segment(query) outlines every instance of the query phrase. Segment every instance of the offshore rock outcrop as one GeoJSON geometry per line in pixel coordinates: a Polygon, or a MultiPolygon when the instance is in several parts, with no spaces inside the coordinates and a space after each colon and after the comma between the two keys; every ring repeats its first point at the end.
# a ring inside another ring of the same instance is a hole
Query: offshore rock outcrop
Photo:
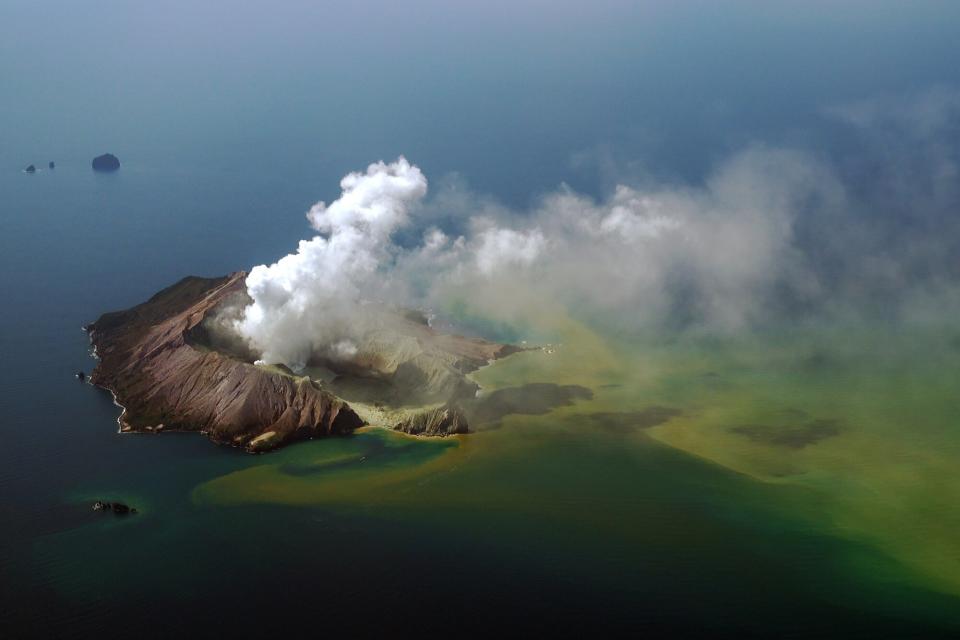
{"type": "Polygon", "coordinates": [[[111,172],[119,170],[120,166],[120,161],[115,155],[108,153],[93,158],[91,163],[94,171],[107,172],[111,172]]]}
{"type": "Polygon", "coordinates": [[[425,409],[408,416],[395,425],[394,429],[411,435],[442,436],[467,433],[469,429],[466,417],[460,408],[452,405],[448,405],[425,409]]]}
{"type": "Polygon", "coordinates": [[[348,433],[364,423],[347,404],[306,377],[298,378],[278,369],[269,370],[208,348],[194,339],[207,315],[228,297],[244,290],[245,273],[239,272],[226,277],[213,279],[188,277],[129,310],[105,314],[87,328],[100,361],[90,377],[92,382],[111,391],[124,410],[119,419],[121,430],[154,432],[164,430],[201,431],[214,441],[261,451],[314,437],[348,433]]]}

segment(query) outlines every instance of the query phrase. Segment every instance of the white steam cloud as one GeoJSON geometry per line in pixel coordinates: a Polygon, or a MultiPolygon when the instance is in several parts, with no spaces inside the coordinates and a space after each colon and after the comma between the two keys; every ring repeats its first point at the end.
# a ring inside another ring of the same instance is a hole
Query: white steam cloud
{"type": "Polygon", "coordinates": [[[407,221],[409,208],[426,194],[427,182],[420,170],[402,157],[389,165],[382,162],[371,164],[364,173],[351,173],[341,180],[342,196],[328,206],[320,201],[306,213],[312,227],[322,234],[300,242],[297,251],[268,266],[262,265],[252,268],[246,281],[248,292],[253,301],[244,311],[236,327],[267,363],[284,363],[300,369],[312,353],[329,348],[337,354],[349,353],[354,349],[349,342],[351,319],[356,313],[355,305],[393,250],[390,239],[392,233],[407,221]]]}
{"type": "MultiPolygon", "coordinates": [[[[804,152],[753,147],[730,158],[699,186],[621,185],[600,201],[563,187],[527,211],[512,211],[455,183],[426,200],[427,180],[418,168],[402,157],[390,164],[378,162],[341,180],[342,195],[328,206],[319,202],[306,215],[319,234],[273,265],[254,267],[246,281],[252,301],[235,327],[263,360],[301,368],[313,354],[346,358],[355,353],[364,300],[442,309],[454,304],[488,320],[529,325],[553,311],[598,316],[625,329],[691,326],[726,331],[755,326],[773,318],[795,319],[801,313],[875,313],[907,306],[912,291],[932,300],[950,298],[960,245],[955,213],[960,196],[954,183],[938,177],[956,175],[957,153],[953,146],[941,145],[936,154],[908,152],[929,138],[929,128],[958,121],[958,101],[950,98],[938,112],[924,102],[921,133],[897,137],[902,152],[889,166],[869,164],[869,171],[889,177],[864,195],[858,176],[843,173],[859,165],[846,159],[833,166],[804,152]],[[400,245],[393,236],[404,226],[426,229],[416,246],[400,245]],[[903,219],[923,222],[906,228],[903,219]],[[938,176],[923,183],[916,176],[938,176]]],[[[892,115],[913,122],[912,110],[899,107],[892,115]]],[[[866,126],[863,105],[856,109],[858,127],[866,126]]],[[[872,119],[890,111],[872,107],[866,112],[872,119]]]]}
{"type": "Polygon", "coordinates": [[[727,164],[703,190],[671,190],[618,187],[609,199],[600,203],[566,189],[545,198],[539,207],[529,212],[473,215],[469,198],[461,201],[464,211],[452,212],[468,220],[469,233],[452,238],[438,228],[428,229],[418,247],[400,248],[391,236],[408,222],[428,190],[422,171],[402,157],[395,162],[371,164],[364,173],[351,173],[341,181],[342,196],[328,206],[320,202],[306,215],[320,235],[301,242],[296,252],[269,266],[254,267],[246,282],[252,300],[236,327],[263,360],[302,367],[313,353],[345,358],[356,350],[350,339],[362,313],[361,302],[372,299],[412,305],[442,306],[444,300],[466,296],[474,310],[499,320],[527,319],[552,305],[620,312],[632,324],[668,315],[676,301],[676,288],[699,301],[697,312],[723,326],[740,326],[756,309],[757,293],[788,271],[794,262],[789,245],[794,201],[824,181],[812,164],[798,154],[762,151],[748,151],[727,164]]]}
{"type": "Polygon", "coordinates": [[[524,212],[492,211],[480,199],[460,198],[462,210],[451,213],[467,222],[468,232],[455,238],[431,228],[419,249],[402,252],[391,269],[393,292],[404,292],[405,299],[443,309],[445,300],[460,299],[475,313],[508,324],[538,325],[543,315],[555,311],[597,315],[628,329],[657,325],[675,327],[694,324],[725,332],[748,326],[768,316],[772,299],[784,285],[801,298],[816,295],[819,286],[793,242],[796,219],[808,202],[835,203],[843,200],[831,175],[804,154],[753,148],[730,159],[700,188],[618,186],[608,198],[600,201],[565,188],[543,198],[535,208],[524,212]],[[404,284],[425,282],[429,285],[404,291],[404,284]]]}

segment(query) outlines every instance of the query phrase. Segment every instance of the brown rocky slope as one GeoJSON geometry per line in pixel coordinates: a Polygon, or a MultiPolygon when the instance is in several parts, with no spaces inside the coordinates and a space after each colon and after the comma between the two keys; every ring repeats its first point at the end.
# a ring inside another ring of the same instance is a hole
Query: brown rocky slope
{"type": "Polygon", "coordinates": [[[198,329],[208,313],[226,298],[244,289],[245,272],[238,272],[226,277],[212,279],[188,277],[155,295],[149,301],[125,311],[107,313],[87,328],[100,361],[91,376],[92,383],[110,390],[125,409],[119,420],[122,431],[182,430],[203,432],[214,441],[260,450],[314,437],[348,433],[364,423],[344,401],[321,389],[314,381],[270,371],[203,347],[190,341],[191,332],[198,329]]]}
{"type": "Polygon", "coordinates": [[[119,419],[122,431],[200,431],[216,442],[262,451],[314,437],[345,434],[367,423],[415,434],[440,436],[468,432],[467,421],[455,403],[473,396],[477,388],[464,375],[494,359],[516,352],[514,347],[478,339],[438,334],[419,315],[381,309],[367,314],[373,324],[359,341],[359,350],[351,361],[328,362],[300,377],[282,365],[266,366],[253,364],[253,356],[235,345],[220,344],[207,327],[221,314],[249,303],[245,287],[246,272],[238,272],[222,278],[187,277],[153,296],[149,301],[127,310],[105,314],[86,328],[99,360],[90,382],[111,391],[124,410],[119,419]],[[356,411],[341,396],[356,403],[356,411]]]}

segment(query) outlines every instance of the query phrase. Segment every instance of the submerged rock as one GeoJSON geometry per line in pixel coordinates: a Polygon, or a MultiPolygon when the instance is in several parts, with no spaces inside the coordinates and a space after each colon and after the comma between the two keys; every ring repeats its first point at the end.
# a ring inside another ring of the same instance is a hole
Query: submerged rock
{"type": "Polygon", "coordinates": [[[497,389],[473,401],[467,403],[467,409],[472,423],[478,428],[496,423],[506,416],[513,414],[530,415],[543,415],[559,407],[569,406],[578,401],[593,399],[593,393],[591,389],[578,385],[560,385],[552,383],[529,383],[520,386],[497,389]]]}
{"type": "Polygon", "coordinates": [[[683,413],[680,409],[664,406],[654,405],[641,410],[617,412],[613,411],[588,413],[583,416],[587,424],[591,423],[595,426],[614,432],[625,433],[651,428],[667,422],[683,413]]]}
{"type": "Polygon", "coordinates": [[[50,169],[54,169],[55,167],[55,163],[54,161],[50,161],[48,164],[48,168],[50,169]]]}
{"type": "Polygon", "coordinates": [[[798,424],[775,425],[755,424],[742,425],[734,427],[729,430],[754,442],[793,449],[802,449],[808,446],[817,444],[822,440],[840,435],[841,431],[839,421],[831,419],[814,419],[798,424]]]}
{"type": "Polygon", "coordinates": [[[95,157],[92,161],[92,167],[94,171],[110,172],[118,170],[120,167],[120,162],[118,158],[112,154],[108,153],[95,157]]]}

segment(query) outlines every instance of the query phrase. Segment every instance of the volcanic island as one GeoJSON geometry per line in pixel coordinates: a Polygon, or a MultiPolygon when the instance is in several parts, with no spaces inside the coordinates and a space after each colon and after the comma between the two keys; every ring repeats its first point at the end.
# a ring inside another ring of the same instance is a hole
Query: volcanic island
{"type": "Polygon", "coordinates": [[[293,442],[334,435],[345,435],[365,425],[389,428],[415,435],[444,436],[469,432],[467,417],[460,404],[475,397],[478,387],[467,375],[495,360],[516,352],[520,348],[473,337],[446,334],[433,329],[423,313],[382,305],[369,305],[355,352],[348,357],[314,356],[299,373],[282,364],[261,364],[245,342],[217,331],[224,316],[251,303],[245,287],[246,271],[218,278],[187,277],[129,310],[106,313],[86,328],[98,362],[90,377],[91,383],[110,391],[122,411],[118,421],[122,432],[186,431],[203,433],[214,442],[242,447],[251,452],[265,452],[293,442]]]}

